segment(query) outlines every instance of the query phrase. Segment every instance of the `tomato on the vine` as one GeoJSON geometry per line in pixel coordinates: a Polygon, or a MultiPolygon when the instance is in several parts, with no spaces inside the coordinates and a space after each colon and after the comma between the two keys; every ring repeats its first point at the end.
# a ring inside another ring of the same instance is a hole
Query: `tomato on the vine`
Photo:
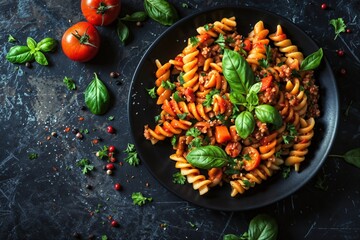
{"type": "Polygon", "coordinates": [[[121,6],[121,1],[119,0],[82,0],[81,3],[81,9],[84,16],[88,22],[94,25],[101,26],[109,25],[111,23],[117,18],[120,12],[121,6]]]}
{"type": "Polygon", "coordinates": [[[96,28],[91,24],[87,22],[78,22],[66,30],[62,38],[62,47],[63,51],[67,57],[74,61],[86,62],[90,60],[95,57],[99,50],[100,44],[100,36],[96,28]]]}

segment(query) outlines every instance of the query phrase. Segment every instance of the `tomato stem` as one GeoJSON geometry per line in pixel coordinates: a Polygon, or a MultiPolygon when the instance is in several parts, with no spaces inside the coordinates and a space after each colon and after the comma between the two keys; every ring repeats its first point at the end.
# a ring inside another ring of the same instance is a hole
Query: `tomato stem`
{"type": "Polygon", "coordinates": [[[73,36],[79,40],[80,44],[88,45],[96,48],[98,47],[93,44],[89,42],[90,38],[90,37],[87,33],[88,29],[86,29],[85,33],[82,35],[81,36],[77,30],[75,30],[75,33],[71,33],[73,36]]]}

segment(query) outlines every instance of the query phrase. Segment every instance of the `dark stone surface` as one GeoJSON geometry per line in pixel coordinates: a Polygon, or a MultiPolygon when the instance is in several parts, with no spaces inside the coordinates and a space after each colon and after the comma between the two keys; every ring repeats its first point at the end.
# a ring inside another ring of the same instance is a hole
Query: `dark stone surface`
{"type": "MultiPolygon", "coordinates": [[[[127,99],[133,73],[143,54],[152,42],[167,28],[151,20],[147,20],[141,28],[129,23],[131,38],[127,46],[121,46],[117,38],[114,25],[98,28],[102,38],[100,53],[95,59],[87,63],[75,63],[65,57],[59,45],[57,52],[46,54],[51,65],[45,67],[34,63],[32,68],[9,63],[4,57],[13,44],[7,42],[9,33],[19,41],[14,44],[25,44],[28,35],[38,41],[45,37],[51,37],[60,40],[63,33],[73,23],[84,20],[80,10],[79,1],[64,0],[34,1],[21,0],[7,1],[1,0],[0,5],[0,70],[0,239],[75,239],[74,233],[87,240],[91,234],[97,239],[106,234],[111,239],[222,239],[223,235],[229,233],[240,234],[246,231],[250,220],[259,213],[267,213],[275,218],[279,225],[279,239],[360,239],[360,178],[359,169],[344,162],[341,158],[329,157],[318,175],[295,194],[269,206],[245,212],[219,212],[192,205],[180,199],[162,187],[148,172],[144,165],[132,167],[127,164],[117,165],[113,175],[109,177],[101,167],[106,163],[97,159],[94,154],[100,146],[113,144],[120,150],[115,156],[122,161],[127,143],[131,142],[127,117],[127,99]],[[113,104],[105,116],[96,116],[80,109],[84,104],[83,92],[95,71],[106,84],[112,94],[113,104]],[[153,202],[140,207],[132,205],[131,193],[138,191],[153,198],[153,202]],[[88,158],[97,169],[86,177],[75,164],[80,158],[88,158]],[[63,131],[66,127],[89,130],[83,140],[76,139],[73,133],[63,131]],[[65,75],[76,80],[78,88],[74,91],[68,91],[62,82],[65,75]],[[109,123],[117,129],[117,133],[112,135],[105,132],[109,123]],[[321,178],[328,189],[324,191],[315,186],[321,178]],[[114,191],[113,184],[119,181],[123,186],[123,191],[114,191]],[[120,73],[119,79],[113,79],[108,76],[113,70],[120,73]],[[119,221],[119,227],[113,228],[110,224],[110,217],[119,221]],[[103,139],[98,145],[92,145],[91,140],[97,136],[103,139]],[[38,159],[28,160],[29,153],[38,153],[38,159]],[[106,119],[112,115],[116,116],[114,122],[106,119]],[[51,136],[51,132],[57,132],[57,137],[51,136]],[[84,121],[79,121],[80,116],[84,117],[84,121]],[[89,184],[91,189],[85,188],[89,184]]],[[[337,137],[330,154],[342,154],[351,149],[360,146],[360,130],[359,126],[360,112],[360,80],[359,19],[360,1],[327,1],[329,8],[323,11],[318,1],[301,1],[291,0],[274,2],[257,0],[252,2],[236,1],[189,0],[185,1],[172,1],[182,17],[208,7],[237,3],[242,6],[252,6],[271,11],[288,18],[300,27],[322,47],[334,71],[340,95],[340,122],[337,137]],[[342,17],[352,32],[342,34],[334,41],[334,30],[329,24],[329,19],[342,17]],[[342,57],[337,56],[336,49],[343,49],[346,54],[342,57]],[[347,75],[338,74],[341,68],[346,69],[347,75]]],[[[130,1],[123,0],[122,15],[143,9],[143,1],[136,0],[130,1]]]]}

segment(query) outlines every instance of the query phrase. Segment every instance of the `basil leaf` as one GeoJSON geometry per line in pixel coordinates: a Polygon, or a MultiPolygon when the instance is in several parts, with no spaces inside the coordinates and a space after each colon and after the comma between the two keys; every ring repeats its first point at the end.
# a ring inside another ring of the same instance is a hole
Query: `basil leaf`
{"type": "Polygon", "coordinates": [[[238,105],[242,105],[246,104],[246,99],[244,95],[233,92],[231,92],[230,95],[230,100],[233,104],[238,105]]]}
{"type": "Polygon", "coordinates": [[[85,91],[85,103],[88,108],[93,114],[97,114],[98,115],[103,114],[108,110],[110,103],[110,96],[108,91],[106,87],[103,82],[99,79],[96,73],[94,73],[95,76],[93,80],[90,82],[85,91]]]}
{"type": "Polygon", "coordinates": [[[120,20],[127,21],[136,21],[134,22],[141,21],[139,22],[144,21],[145,21],[147,17],[147,16],[146,12],[142,11],[137,11],[139,12],[135,12],[130,15],[126,15],[126,16],[120,19],[120,20]]]}
{"type": "Polygon", "coordinates": [[[275,240],[277,239],[278,231],[278,226],[276,220],[269,216],[265,214],[259,214],[251,220],[249,225],[248,234],[249,239],[264,240],[275,240]]]}
{"type": "Polygon", "coordinates": [[[34,55],[30,52],[30,48],[27,46],[14,46],[13,48],[12,46],[6,56],[6,58],[9,62],[14,63],[23,63],[31,61],[34,59],[34,55]]]}
{"type": "Polygon", "coordinates": [[[346,31],[346,25],[343,19],[342,18],[338,18],[336,19],[332,19],[329,21],[329,25],[330,24],[334,27],[335,33],[334,41],[338,36],[339,34],[346,31]]]}
{"type": "Polygon", "coordinates": [[[29,37],[27,37],[27,45],[32,52],[34,52],[37,44],[35,40],[33,38],[29,37]]]}
{"type": "Polygon", "coordinates": [[[43,39],[37,44],[36,48],[40,50],[40,51],[47,52],[53,51],[56,47],[57,45],[57,41],[55,39],[51,38],[45,38],[43,39]]]}
{"type": "Polygon", "coordinates": [[[345,153],[344,157],[345,161],[359,168],[360,168],[360,148],[354,148],[356,149],[349,150],[349,151],[345,153]]]}
{"type": "Polygon", "coordinates": [[[300,70],[304,71],[308,70],[312,70],[316,68],[320,65],[323,55],[323,51],[321,47],[320,49],[313,53],[309,55],[302,61],[300,66],[300,70]]]}
{"type": "Polygon", "coordinates": [[[248,90],[254,83],[254,74],[251,68],[247,62],[244,57],[242,57],[239,53],[225,48],[223,57],[222,62],[223,73],[230,86],[231,91],[243,94],[247,94],[248,90]]]}
{"type": "Polygon", "coordinates": [[[203,146],[195,148],[189,152],[189,153],[186,157],[187,161],[193,166],[202,169],[206,169],[217,168],[222,167],[226,165],[228,161],[228,156],[225,151],[221,148],[217,146],[209,145],[205,146],[203,146]]]}
{"type": "Polygon", "coordinates": [[[48,62],[45,55],[41,52],[39,51],[35,51],[34,55],[35,59],[35,61],[41,65],[48,65],[48,62]]]}
{"type": "Polygon", "coordinates": [[[248,111],[252,112],[250,111],[252,111],[254,106],[258,105],[259,101],[258,97],[256,93],[252,91],[251,91],[247,94],[246,99],[246,101],[248,104],[247,103],[248,111]]]}
{"type": "Polygon", "coordinates": [[[130,32],[128,27],[123,23],[119,20],[117,24],[117,34],[122,44],[125,44],[126,40],[129,38],[130,32]]]}
{"type": "Polygon", "coordinates": [[[232,234],[226,234],[225,236],[224,234],[223,240],[243,240],[246,238],[241,238],[241,236],[239,236],[232,234]]]}
{"type": "Polygon", "coordinates": [[[171,5],[168,1],[164,0],[144,0],[144,8],[149,17],[158,22],[161,24],[169,26],[176,22],[178,19],[178,15],[176,10],[173,5],[171,5]]]}
{"type": "Polygon", "coordinates": [[[236,117],[235,121],[235,125],[238,135],[243,139],[247,138],[254,130],[255,126],[255,121],[254,117],[252,113],[248,111],[243,111],[236,117]]]}
{"type": "Polygon", "coordinates": [[[254,84],[250,87],[249,92],[259,93],[261,88],[262,84],[261,82],[258,82],[254,84]]]}
{"type": "Polygon", "coordinates": [[[282,118],[280,114],[277,109],[270,105],[266,104],[263,104],[255,107],[255,112],[256,116],[261,122],[265,123],[269,123],[273,124],[276,128],[279,128],[282,124],[282,118]]]}

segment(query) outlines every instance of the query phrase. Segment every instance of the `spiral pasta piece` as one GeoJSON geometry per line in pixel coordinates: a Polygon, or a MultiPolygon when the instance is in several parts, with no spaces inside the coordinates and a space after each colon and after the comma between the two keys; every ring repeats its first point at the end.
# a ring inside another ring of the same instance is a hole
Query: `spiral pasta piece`
{"type": "Polygon", "coordinates": [[[253,31],[249,34],[249,39],[252,40],[252,48],[249,53],[246,59],[246,60],[252,67],[254,71],[259,64],[259,60],[264,59],[266,59],[266,47],[269,43],[269,39],[266,38],[269,32],[269,30],[265,28],[263,23],[264,22],[260,21],[255,24],[253,31]]]}
{"type": "Polygon", "coordinates": [[[199,34],[207,34],[214,38],[217,38],[219,34],[226,34],[226,32],[234,31],[236,27],[237,24],[235,20],[235,17],[231,17],[229,18],[224,18],[220,21],[215,21],[214,23],[210,23],[204,26],[201,26],[196,29],[199,34]]]}
{"type": "Polygon", "coordinates": [[[308,152],[308,148],[311,144],[311,140],[314,134],[313,127],[314,129],[315,122],[314,118],[310,118],[307,120],[301,118],[300,121],[301,128],[298,130],[299,134],[298,141],[293,145],[293,149],[294,150],[290,151],[289,157],[286,158],[285,163],[288,166],[294,166],[295,170],[295,171],[299,171],[299,167],[301,162],[305,161],[305,156],[308,152]]]}
{"type": "Polygon", "coordinates": [[[169,159],[176,161],[175,166],[176,168],[180,169],[180,173],[184,176],[186,176],[188,182],[192,184],[194,190],[198,190],[200,195],[202,195],[208,192],[209,190],[209,184],[211,184],[211,181],[207,179],[204,175],[202,175],[198,169],[194,167],[189,163],[187,161],[184,157],[176,155],[177,154],[172,154],[169,159]]]}
{"type": "Polygon", "coordinates": [[[277,25],[277,29],[275,33],[269,35],[269,38],[273,41],[275,46],[279,47],[280,52],[285,53],[285,55],[288,59],[286,61],[288,65],[292,65],[291,69],[296,69],[298,70],[300,65],[304,58],[302,53],[299,51],[297,46],[293,44],[291,40],[287,38],[286,34],[283,31],[281,25],[277,25]]]}
{"type": "Polygon", "coordinates": [[[182,61],[183,59],[183,69],[184,73],[182,77],[185,83],[183,85],[185,88],[188,87],[192,88],[197,89],[196,85],[198,84],[199,75],[197,71],[198,71],[198,60],[199,50],[197,50],[197,45],[193,45],[189,39],[188,45],[183,51],[184,57],[183,55],[182,61]]]}

